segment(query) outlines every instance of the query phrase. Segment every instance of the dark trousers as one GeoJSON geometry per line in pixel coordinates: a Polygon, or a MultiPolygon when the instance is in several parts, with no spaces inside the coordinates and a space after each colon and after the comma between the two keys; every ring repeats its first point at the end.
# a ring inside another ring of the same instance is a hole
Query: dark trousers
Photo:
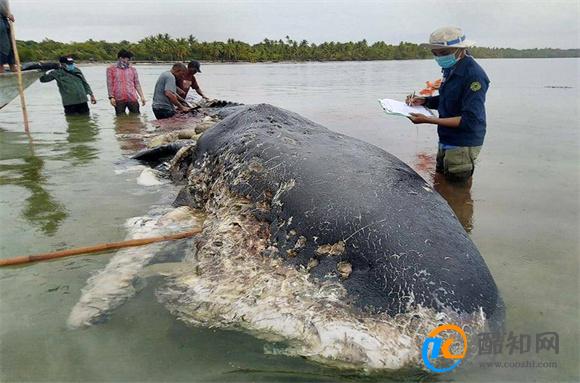
{"type": "Polygon", "coordinates": [[[170,118],[172,117],[176,114],[175,110],[161,109],[152,108],[155,116],[158,120],[163,119],[170,118]]]}
{"type": "Polygon", "coordinates": [[[125,114],[127,108],[129,111],[129,113],[138,114],[140,113],[139,103],[137,102],[123,101],[116,101],[116,104],[115,109],[116,115],[120,115],[125,114]]]}
{"type": "Polygon", "coordinates": [[[86,115],[90,114],[90,112],[88,104],[86,102],[84,103],[69,105],[65,105],[64,107],[65,115],[86,115]]]}
{"type": "Polygon", "coordinates": [[[10,50],[4,53],[0,52],[0,65],[8,64],[13,66],[15,63],[15,59],[14,52],[11,41],[10,36],[11,36],[10,25],[8,19],[2,15],[0,15],[0,38],[7,39],[3,43],[8,46],[10,46],[10,50]],[[2,33],[1,29],[4,29],[4,33],[2,33]]]}
{"type": "Polygon", "coordinates": [[[15,63],[15,59],[14,54],[12,49],[7,56],[6,54],[0,52],[0,65],[8,64],[9,65],[14,65],[15,63]]]}

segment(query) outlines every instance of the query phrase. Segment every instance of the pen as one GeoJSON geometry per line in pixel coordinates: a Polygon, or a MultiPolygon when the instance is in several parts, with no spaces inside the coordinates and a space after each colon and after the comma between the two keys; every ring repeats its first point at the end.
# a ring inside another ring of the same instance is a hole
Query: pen
{"type": "Polygon", "coordinates": [[[409,96],[409,100],[407,104],[408,106],[412,106],[413,102],[413,100],[415,97],[415,91],[413,91],[413,93],[409,96]]]}

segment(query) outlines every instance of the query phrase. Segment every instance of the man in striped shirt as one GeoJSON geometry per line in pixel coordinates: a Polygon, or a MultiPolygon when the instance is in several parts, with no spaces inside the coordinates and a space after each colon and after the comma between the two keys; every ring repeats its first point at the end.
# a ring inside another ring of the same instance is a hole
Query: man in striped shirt
{"type": "Polygon", "coordinates": [[[130,113],[140,114],[138,98],[139,97],[143,106],[147,103],[141,87],[136,69],[129,64],[133,56],[132,52],[123,49],[118,52],[118,60],[116,64],[107,68],[107,85],[110,103],[115,109],[117,115],[125,114],[127,108],[130,113]]]}

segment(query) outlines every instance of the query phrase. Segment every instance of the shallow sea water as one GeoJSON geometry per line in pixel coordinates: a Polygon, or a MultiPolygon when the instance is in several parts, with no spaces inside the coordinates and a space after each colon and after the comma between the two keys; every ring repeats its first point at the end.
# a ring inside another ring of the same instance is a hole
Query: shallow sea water
{"type": "MultiPolygon", "coordinates": [[[[534,352],[509,354],[506,348],[495,360],[506,363],[532,361],[557,362],[557,368],[486,367],[476,357],[449,374],[426,378],[430,380],[481,381],[577,381],[580,377],[579,365],[580,167],[580,59],[531,59],[527,60],[479,60],[492,81],[487,103],[488,133],[471,187],[455,188],[435,179],[437,189],[446,197],[483,255],[498,285],[507,307],[506,331],[518,336],[557,331],[560,342],[560,352],[534,352]]],[[[408,372],[385,376],[360,376],[277,354],[283,345],[267,343],[238,332],[187,327],[174,319],[153,295],[162,278],[146,277],[143,291],[112,314],[108,322],[83,330],[67,330],[66,320],[89,276],[106,265],[111,254],[99,254],[0,270],[0,381],[387,381],[404,378],[417,380],[425,378],[408,372]]],[[[130,217],[144,215],[153,205],[171,202],[175,190],[167,185],[144,187],[137,184],[138,171],[125,155],[139,149],[143,143],[130,136],[148,131],[154,118],[148,104],[139,118],[116,118],[106,99],[105,65],[81,67],[99,100],[90,118],[64,118],[56,85],[35,83],[26,91],[33,143],[24,134],[17,100],[0,111],[0,254],[2,258],[124,239],[124,223],[130,217]]],[[[403,118],[386,116],[378,106],[377,98],[399,98],[440,75],[434,62],[424,61],[279,64],[206,64],[198,81],[209,96],[244,103],[270,103],[303,115],[331,129],[373,143],[399,157],[432,183],[437,134],[430,125],[415,126],[403,118]]],[[[168,67],[141,64],[137,68],[149,100],[158,74],[168,67]]]]}

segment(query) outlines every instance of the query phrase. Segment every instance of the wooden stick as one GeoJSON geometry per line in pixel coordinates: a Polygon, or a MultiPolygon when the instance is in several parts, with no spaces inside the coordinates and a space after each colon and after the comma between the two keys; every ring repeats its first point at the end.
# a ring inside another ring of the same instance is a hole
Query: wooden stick
{"type": "Polygon", "coordinates": [[[92,246],[84,247],[26,256],[21,256],[5,259],[0,259],[0,267],[23,264],[71,256],[107,251],[115,249],[145,245],[158,242],[181,239],[191,237],[201,232],[202,228],[197,228],[192,230],[175,234],[156,237],[129,240],[118,242],[99,244],[92,246]]]}
{"type": "Polygon", "coordinates": [[[24,94],[24,90],[22,77],[20,60],[17,47],[15,35],[14,24],[13,22],[9,20],[11,38],[15,60],[15,64],[17,69],[17,74],[21,106],[23,115],[25,131],[29,135],[29,123],[26,105],[24,94]]]}

